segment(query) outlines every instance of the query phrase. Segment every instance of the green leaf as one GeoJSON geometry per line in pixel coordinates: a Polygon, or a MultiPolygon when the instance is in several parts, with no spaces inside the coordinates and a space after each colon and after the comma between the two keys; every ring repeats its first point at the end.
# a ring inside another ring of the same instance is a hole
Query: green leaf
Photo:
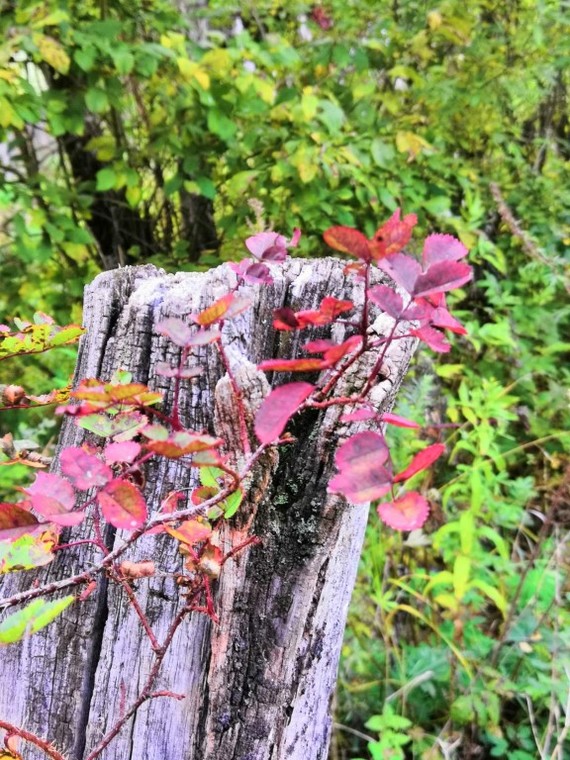
{"type": "Polygon", "coordinates": [[[233,121],[232,121],[218,110],[214,108],[209,110],[207,120],[208,129],[211,133],[215,134],[223,140],[226,141],[234,137],[237,130],[237,128],[233,121]]]}
{"type": "Polygon", "coordinates": [[[85,101],[88,108],[95,113],[104,113],[109,107],[109,103],[106,91],[97,87],[88,89],[85,95],[85,101]]]}
{"type": "Polygon", "coordinates": [[[117,176],[114,170],[107,166],[106,168],[102,169],[97,172],[96,186],[96,190],[100,192],[104,192],[114,188],[117,183],[117,176]]]}
{"type": "Polygon", "coordinates": [[[75,598],[72,594],[58,600],[48,601],[41,599],[36,599],[22,609],[4,619],[0,625],[0,644],[9,644],[19,641],[27,634],[32,634],[44,628],[72,604],[75,598]]]}

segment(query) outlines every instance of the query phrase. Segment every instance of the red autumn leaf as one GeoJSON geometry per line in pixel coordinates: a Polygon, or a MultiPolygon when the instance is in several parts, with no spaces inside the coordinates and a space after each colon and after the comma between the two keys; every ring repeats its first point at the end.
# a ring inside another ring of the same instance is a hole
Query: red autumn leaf
{"type": "Polygon", "coordinates": [[[273,313],[274,318],[273,323],[275,329],[291,331],[299,328],[299,323],[293,311],[290,307],[282,307],[284,308],[275,309],[273,313]]]}
{"type": "Polygon", "coordinates": [[[67,526],[78,525],[85,517],[85,511],[71,511],[75,504],[75,495],[71,483],[56,474],[39,472],[36,476],[34,483],[23,491],[30,496],[33,508],[40,514],[58,525],[67,526]]]}
{"type": "Polygon", "coordinates": [[[322,359],[306,358],[302,359],[281,359],[265,360],[258,365],[258,368],[265,371],[315,371],[328,368],[329,363],[322,359]]]}
{"type": "Polygon", "coordinates": [[[208,435],[185,430],[170,433],[167,428],[161,425],[150,425],[143,432],[144,436],[150,439],[144,446],[149,450],[169,458],[178,458],[185,455],[216,447],[222,444],[222,440],[208,435]]]}
{"type": "Polygon", "coordinates": [[[216,322],[234,317],[245,310],[251,305],[251,300],[238,297],[233,293],[229,293],[216,301],[210,306],[197,314],[192,314],[191,317],[196,323],[204,327],[210,326],[216,322]]]}
{"type": "Polygon", "coordinates": [[[445,451],[445,444],[437,443],[429,446],[416,454],[413,458],[411,463],[406,469],[395,476],[393,482],[395,483],[405,481],[409,479],[419,472],[431,466],[445,451]]]}
{"type": "Polygon", "coordinates": [[[141,453],[141,447],[139,443],[132,441],[126,441],[122,442],[116,442],[108,444],[104,450],[104,456],[107,464],[120,463],[130,463],[141,453]]]}
{"type": "Polygon", "coordinates": [[[97,500],[101,508],[105,520],[116,528],[121,529],[132,530],[141,527],[147,519],[147,506],[143,495],[133,483],[118,478],[108,483],[105,487],[97,496],[97,500]]]}
{"type": "Polygon", "coordinates": [[[166,532],[176,538],[180,541],[191,546],[208,539],[212,533],[212,529],[208,522],[200,518],[183,521],[179,526],[173,528],[170,524],[165,526],[166,532]]]}
{"type": "Polygon", "coordinates": [[[342,494],[348,501],[355,503],[365,503],[382,497],[390,490],[392,481],[389,451],[384,439],[381,435],[369,431],[356,434],[340,446],[335,455],[335,463],[339,473],[331,479],[328,488],[329,492],[342,494]]]}
{"type": "Polygon", "coordinates": [[[33,514],[22,506],[25,502],[20,504],[0,503],[0,541],[12,541],[17,538],[30,532],[31,528],[38,525],[38,520],[33,514]]]}
{"type": "Polygon", "coordinates": [[[407,244],[411,238],[413,228],[417,223],[417,216],[414,214],[409,214],[400,220],[400,209],[397,209],[389,220],[382,225],[377,231],[370,242],[369,246],[372,253],[373,260],[377,261],[383,258],[400,252],[407,244]]]}
{"type": "Polygon", "coordinates": [[[377,511],[380,518],[385,524],[394,529],[400,531],[407,531],[416,530],[422,527],[426,521],[429,515],[429,504],[420,493],[414,492],[408,492],[391,502],[383,503],[378,506],[377,511]]]}
{"type": "Polygon", "coordinates": [[[304,382],[294,382],[279,387],[271,391],[264,400],[256,414],[255,423],[255,432],[261,444],[267,444],[279,438],[289,420],[296,412],[301,404],[313,391],[315,386],[304,382]]]}
{"type": "Polygon", "coordinates": [[[391,413],[385,413],[381,415],[381,420],[386,423],[399,427],[408,428],[419,429],[421,426],[417,423],[413,421],[398,415],[391,413]]]}
{"type": "Polygon", "coordinates": [[[468,265],[462,262],[437,261],[429,266],[428,270],[418,276],[411,292],[415,297],[426,296],[435,293],[439,293],[451,290],[459,287],[469,281],[472,277],[472,268],[468,265]]]}
{"type": "Polygon", "coordinates": [[[89,403],[82,404],[79,410],[75,407],[63,407],[63,413],[75,415],[89,413],[110,407],[127,405],[136,406],[143,406],[153,404],[162,401],[162,394],[151,390],[146,385],[139,383],[127,383],[123,384],[113,383],[104,384],[94,379],[88,379],[81,382],[77,389],[71,392],[72,397],[89,403]]]}
{"type": "Polygon", "coordinates": [[[81,490],[87,490],[93,487],[103,486],[108,482],[113,479],[113,474],[110,468],[98,458],[86,452],[83,448],[77,447],[68,447],[61,452],[60,462],[62,471],[69,479],[75,487],[81,490]]]}
{"type": "Polygon", "coordinates": [[[372,302],[379,306],[384,312],[395,319],[400,317],[404,308],[402,299],[400,295],[396,293],[393,289],[385,285],[377,285],[368,290],[368,296],[372,302]]]}
{"type": "Polygon", "coordinates": [[[353,255],[366,262],[372,261],[372,254],[369,246],[369,242],[363,233],[353,228],[341,226],[337,226],[327,229],[323,235],[325,242],[333,249],[353,255]]]}
{"type": "Polygon", "coordinates": [[[417,337],[428,345],[433,350],[439,353],[446,353],[450,351],[451,346],[447,341],[443,333],[429,326],[425,326],[417,329],[411,330],[410,334],[417,337]]]}
{"type": "Polygon", "coordinates": [[[332,320],[341,314],[348,311],[352,310],[354,306],[353,302],[349,300],[343,300],[328,296],[322,299],[319,309],[321,313],[327,316],[332,320]]]}
{"type": "Polygon", "coordinates": [[[303,350],[308,353],[319,354],[323,354],[331,348],[337,345],[333,340],[329,339],[317,339],[319,340],[312,341],[302,346],[303,350]]]}
{"type": "Polygon", "coordinates": [[[333,346],[324,352],[324,360],[330,365],[334,364],[337,362],[347,354],[350,353],[360,346],[363,337],[356,335],[350,337],[341,344],[333,346]]]}
{"type": "Polygon", "coordinates": [[[458,239],[451,235],[445,234],[432,234],[425,239],[423,250],[422,259],[425,267],[439,261],[455,261],[467,255],[468,250],[458,239]]]}

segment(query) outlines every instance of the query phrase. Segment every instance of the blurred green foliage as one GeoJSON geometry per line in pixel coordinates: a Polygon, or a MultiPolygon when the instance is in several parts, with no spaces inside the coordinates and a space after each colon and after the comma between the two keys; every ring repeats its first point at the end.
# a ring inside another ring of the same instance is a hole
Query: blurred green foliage
{"type": "MultiPolygon", "coordinates": [[[[320,234],[332,224],[357,226],[370,235],[397,206],[419,215],[420,234],[438,230],[457,234],[470,249],[476,282],[454,299],[455,311],[470,330],[438,364],[423,357],[403,393],[398,412],[428,424],[426,438],[446,441],[450,459],[422,483],[434,507],[427,529],[404,540],[371,522],[349,624],[338,692],[333,758],[563,758],[568,730],[568,539],[570,491],[568,357],[570,351],[568,246],[570,235],[568,88],[570,41],[567,3],[551,0],[420,1],[330,0],[322,5],[303,2],[177,3],[160,0],[6,0],[0,19],[0,259],[2,320],[45,310],[61,323],[79,320],[82,286],[101,268],[148,261],[170,269],[204,268],[241,255],[243,238],[264,224],[289,234],[296,225],[302,228],[301,256],[325,253],[320,234]]],[[[0,382],[17,382],[38,392],[66,383],[74,362],[71,349],[60,349],[35,364],[6,365],[0,382]]],[[[0,432],[18,427],[20,437],[50,438],[49,422],[18,413],[0,432]]],[[[419,443],[407,433],[389,431],[404,462],[419,443]]],[[[3,466],[0,487],[11,488],[21,475],[3,466]]]]}

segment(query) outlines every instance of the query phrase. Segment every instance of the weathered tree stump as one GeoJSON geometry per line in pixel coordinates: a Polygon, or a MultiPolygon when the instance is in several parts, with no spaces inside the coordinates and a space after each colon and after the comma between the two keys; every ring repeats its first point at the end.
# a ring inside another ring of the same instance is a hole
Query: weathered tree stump
{"type": "MultiPolygon", "coordinates": [[[[225,551],[255,533],[263,543],[247,548],[225,565],[214,594],[219,624],[196,612],[179,627],[162,667],[156,688],[184,694],[182,701],[159,697],[146,702],[100,756],[106,760],[322,760],[327,757],[331,728],[330,707],[348,605],[354,582],[368,511],[327,492],[327,484],[334,471],[333,458],[337,443],[363,427],[338,421],[347,408],[335,406],[295,417],[291,428],[297,442],[273,450],[259,462],[241,510],[221,531],[225,551]]],[[[138,693],[152,663],[151,647],[122,588],[101,578],[96,590],[84,603],[71,605],[57,621],[22,643],[0,648],[0,717],[48,739],[70,760],[83,760],[138,693]]],[[[117,368],[132,370],[135,380],[166,392],[166,407],[172,400],[172,380],[154,374],[156,362],[176,359],[178,348],[155,332],[155,325],[167,316],[184,316],[203,308],[234,286],[235,276],[226,265],[206,273],[167,274],[149,265],[103,273],[85,291],[85,324],[88,331],[81,344],[75,381],[92,376],[107,380],[117,368]]],[[[273,330],[272,309],[286,305],[296,310],[316,307],[326,295],[362,303],[362,285],[343,274],[343,262],[330,258],[316,261],[290,260],[274,273],[274,285],[244,287],[255,306],[223,325],[224,345],[251,417],[270,388],[268,378],[255,367],[263,358],[296,357],[307,337],[273,330]]],[[[207,367],[181,399],[182,420],[189,428],[209,431],[231,443],[236,438],[235,399],[216,351],[207,346],[197,349],[192,360],[207,367]]],[[[128,559],[154,559],[160,572],[153,578],[135,583],[140,604],[161,640],[182,601],[175,579],[183,564],[173,539],[163,535],[140,539],[128,559]]],[[[88,545],[64,553],[43,571],[10,574],[2,580],[1,599],[30,586],[37,577],[43,584],[82,571],[97,558],[88,545]]],[[[156,507],[171,490],[195,485],[195,473],[175,461],[157,457],[147,467],[145,491],[149,505],[156,507]]],[[[413,339],[392,342],[385,358],[384,374],[389,376],[372,390],[376,407],[389,411],[414,349],[413,339]]],[[[343,381],[346,393],[363,387],[374,356],[357,364],[343,381]]],[[[82,444],[89,436],[69,419],[63,426],[59,447],[82,444]]],[[[394,322],[380,314],[373,329],[384,334],[394,322]]],[[[26,760],[45,759],[44,753],[26,743],[26,760]]],[[[109,547],[121,540],[120,531],[108,531],[109,547]]],[[[341,340],[348,328],[337,323],[332,333],[341,340]]],[[[87,535],[88,524],[73,530],[73,539],[87,535]]],[[[290,379],[277,372],[270,381],[274,386],[290,379]]],[[[375,269],[375,283],[386,277],[375,269]]]]}

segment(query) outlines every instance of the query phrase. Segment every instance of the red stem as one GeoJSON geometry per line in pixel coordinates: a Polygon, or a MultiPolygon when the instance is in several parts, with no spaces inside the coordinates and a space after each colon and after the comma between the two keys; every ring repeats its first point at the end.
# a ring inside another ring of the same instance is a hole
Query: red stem
{"type": "Polygon", "coordinates": [[[10,723],[0,720],[0,728],[5,730],[10,734],[16,735],[34,745],[43,751],[46,755],[54,760],[66,760],[64,756],[57,751],[51,744],[32,733],[17,727],[10,723]]]}

